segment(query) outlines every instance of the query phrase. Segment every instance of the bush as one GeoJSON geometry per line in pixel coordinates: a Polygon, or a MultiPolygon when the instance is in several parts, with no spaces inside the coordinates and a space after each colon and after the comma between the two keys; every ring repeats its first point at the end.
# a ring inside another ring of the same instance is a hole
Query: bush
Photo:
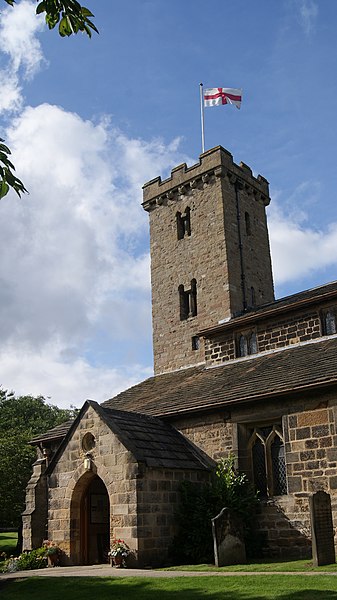
{"type": "Polygon", "coordinates": [[[187,481],[182,482],[180,491],[181,495],[179,509],[176,515],[179,531],[173,542],[170,553],[175,563],[208,563],[214,561],[214,554],[211,519],[215,517],[224,507],[231,509],[242,520],[247,551],[248,555],[251,544],[255,510],[258,500],[253,487],[248,480],[246,474],[239,474],[234,467],[234,456],[221,460],[212,474],[210,482],[203,484],[195,484],[187,481]]]}
{"type": "Polygon", "coordinates": [[[25,570],[29,570],[45,568],[47,566],[46,549],[43,547],[30,551],[25,551],[17,557],[12,556],[3,562],[1,564],[0,572],[13,572],[25,570]]]}

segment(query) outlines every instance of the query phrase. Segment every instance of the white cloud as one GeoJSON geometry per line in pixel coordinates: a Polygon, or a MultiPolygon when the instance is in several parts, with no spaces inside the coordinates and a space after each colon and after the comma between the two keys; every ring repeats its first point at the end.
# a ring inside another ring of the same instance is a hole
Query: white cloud
{"type": "Polygon", "coordinates": [[[187,159],[179,153],[177,140],[166,146],[161,140],[149,141],[130,139],[106,120],[96,124],[55,106],[44,104],[34,108],[26,107],[5,133],[19,174],[31,193],[19,200],[13,192],[1,202],[2,229],[0,240],[1,265],[0,290],[1,384],[20,393],[31,393],[52,396],[52,401],[60,405],[81,404],[86,397],[102,400],[150,373],[150,368],[143,359],[144,338],[150,344],[151,328],[149,291],[148,217],[141,207],[141,183],[187,159]],[[105,339],[105,350],[102,356],[95,356],[97,339],[101,334],[105,339]],[[131,342],[130,351],[125,347],[131,342]]]}
{"type": "MultiPolygon", "coordinates": [[[[274,276],[276,284],[280,285],[317,274],[323,269],[337,264],[337,223],[332,223],[325,230],[317,229],[311,225],[307,224],[308,218],[305,208],[294,212],[291,208],[291,203],[281,203],[280,194],[275,194],[268,212],[268,220],[274,276]]],[[[300,194],[308,188],[308,184],[301,184],[294,194],[300,194]]]]}
{"type": "Polygon", "coordinates": [[[36,4],[27,0],[23,0],[13,7],[1,8],[0,19],[0,51],[8,57],[7,65],[0,69],[0,87],[1,91],[0,106],[0,112],[16,112],[22,107],[23,99],[20,78],[31,79],[38,71],[45,60],[42,53],[41,46],[36,37],[36,33],[42,30],[44,26],[43,20],[35,15],[36,4]]]}
{"type": "Polygon", "coordinates": [[[306,35],[309,35],[314,29],[317,17],[318,17],[318,7],[317,3],[313,0],[295,0],[299,15],[300,23],[306,35]]]}
{"type": "MultiPolygon", "coordinates": [[[[101,402],[144,379],[151,375],[151,369],[137,364],[128,365],[118,365],[118,368],[110,367],[94,367],[83,358],[77,357],[71,362],[60,361],[60,348],[52,347],[48,353],[28,353],[20,349],[7,347],[5,351],[0,352],[1,369],[8,381],[15,381],[15,389],[16,395],[30,395],[37,396],[42,394],[48,399],[48,394],[52,392],[51,403],[57,402],[58,406],[67,408],[71,405],[80,407],[86,399],[92,399],[101,402]]],[[[12,389],[9,384],[8,389],[12,389]]]]}

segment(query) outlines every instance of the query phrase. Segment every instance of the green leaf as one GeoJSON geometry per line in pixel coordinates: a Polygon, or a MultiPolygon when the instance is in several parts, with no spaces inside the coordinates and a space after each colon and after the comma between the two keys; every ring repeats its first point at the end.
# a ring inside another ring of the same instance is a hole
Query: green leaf
{"type": "Polygon", "coordinates": [[[44,2],[43,1],[37,6],[36,11],[36,13],[37,15],[42,13],[46,11],[46,6],[44,2]]]}
{"type": "Polygon", "coordinates": [[[59,24],[59,32],[62,37],[69,36],[73,33],[73,32],[70,21],[68,17],[64,16],[61,20],[59,24]]]}
{"type": "Polygon", "coordinates": [[[2,199],[8,193],[9,189],[9,186],[4,180],[0,182],[0,199],[2,199]]]}

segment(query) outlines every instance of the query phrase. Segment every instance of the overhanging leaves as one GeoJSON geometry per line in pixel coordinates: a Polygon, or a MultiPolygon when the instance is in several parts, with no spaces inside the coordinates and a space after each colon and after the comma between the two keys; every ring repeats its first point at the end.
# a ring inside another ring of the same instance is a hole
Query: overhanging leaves
{"type": "Polygon", "coordinates": [[[10,149],[4,144],[2,139],[0,137],[0,200],[8,193],[10,186],[21,198],[21,194],[28,193],[22,181],[14,175],[15,168],[13,164],[8,157],[11,153],[10,149]]]}
{"type": "Polygon", "coordinates": [[[45,13],[45,19],[49,29],[54,29],[58,23],[59,34],[63,37],[78,33],[79,31],[84,32],[91,38],[92,31],[98,32],[97,28],[89,18],[94,16],[92,12],[87,8],[83,6],[76,0],[44,0],[39,3],[36,9],[36,13],[39,14],[45,13]]]}

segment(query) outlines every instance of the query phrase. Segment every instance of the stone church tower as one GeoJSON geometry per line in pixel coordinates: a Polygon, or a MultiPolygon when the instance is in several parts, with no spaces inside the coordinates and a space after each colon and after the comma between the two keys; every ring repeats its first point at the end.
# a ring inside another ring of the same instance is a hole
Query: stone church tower
{"type": "Polygon", "coordinates": [[[184,164],[173,169],[170,178],[164,181],[159,177],[145,184],[143,206],[150,216],[152,301],[154,359],[155,374],[171,371],[204,361],[204,350],[199,332],[260,305],[274,301],[273,282],[265,208],[270,203],[268,182],[260,175],[255,179],[250,168],[243,163],[235,165],[231,154],[219,145],[202,154],[199,163],[189,168],[184,164]]]}

